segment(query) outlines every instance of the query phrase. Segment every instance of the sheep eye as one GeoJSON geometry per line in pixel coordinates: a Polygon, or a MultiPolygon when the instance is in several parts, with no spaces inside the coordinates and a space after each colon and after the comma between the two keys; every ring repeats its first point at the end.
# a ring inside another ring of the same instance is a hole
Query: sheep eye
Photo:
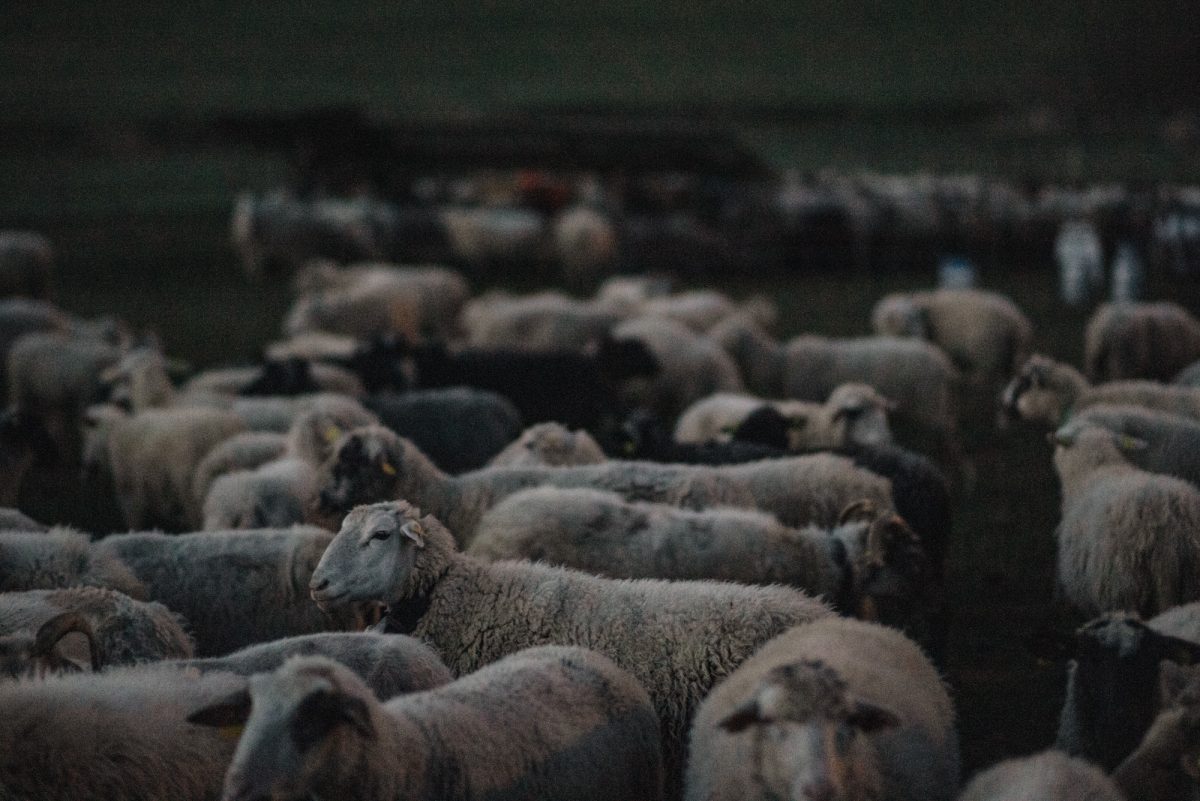
{"type": "Polygon", "coordinates": [[[391,535],[390,531],[381,529],[376,531],[371,535],[370,540],[381,540],[379,541],[387,540],[391,535]]]}

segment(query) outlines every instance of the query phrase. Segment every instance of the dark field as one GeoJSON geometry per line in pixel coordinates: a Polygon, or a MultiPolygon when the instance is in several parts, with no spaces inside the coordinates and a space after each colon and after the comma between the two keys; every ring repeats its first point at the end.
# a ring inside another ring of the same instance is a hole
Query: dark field
{"type": "MultiPolygon", "coordinates": [[[[972,170],[1015,179],[1177,181],[1200,179],[1200,122],[1184,101],[1198,86],[1194,61],[1200,37],[1179,22],[1194,13],[1182,2],[1139,8],[1113,0],[1089,4],[942,2],[918,12],[890,3],[767,2],[652,6],[630,0],[549,10],[534,2],[404,4],[369,12],[327,0],[303,4],[188,5],[43,2],[7,10],[0,43],[0,227],[32,227],[50,235],[61,251],[60,304],[80,314],[115,313],[159,333],[167,351],[199,367],[252,359],[277,332],[289,299],[285,282],[250,284],[237,270],[225,239],[234,192],[275,187],[290,176],[284,155],[190,136],[220,115],[284,113],[323,106],[360,107],[386,119],[454,119],[589,110],[643,117],[688,117],[732,130],[774,166],[948,172],[972,170]]],[[[947,669],[960,712],[966,774],[1006,756],[1039,750],[1051,744],[1063,685],[1063,665],[1037,662],[1022,643],[1049,611],[1058,499],[1048,444],[1034,431],[996,434],[978,423],[968,432],[977,481],[958,499],[949,573],[953,620],[947,669]]],[[[933,283],[934,265],[907,275],[777,273],[736,277],[720,287],[739,295],[768,291],[785,311],[779,333],[865,334],[870,307],[883,292],[933,283]]],[[[981,286],[1009,294],[1034,319],[1038,350],[1079,363],[1084,315],[1057,304],[1048,253],[1034,264],[1003,258],[981,270],[981,286]]],[[[1153,275],[1149,296],[1181,298],[1195,311],[1199,288],[1153,275]]],[[[530,278],[513,274],[480,283],[530,288],[530,278]]],[[[61,497],[40,500],[48,517],[61,497]]]]}

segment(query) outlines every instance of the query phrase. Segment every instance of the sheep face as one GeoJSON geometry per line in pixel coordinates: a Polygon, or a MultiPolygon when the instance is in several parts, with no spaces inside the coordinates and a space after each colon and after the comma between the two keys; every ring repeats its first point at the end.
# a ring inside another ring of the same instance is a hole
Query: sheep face
{"type": "Polygon", "coordinates": [[[903,629],[919,615],[929,572],[927,559],[918,537],[900,516],[889,514],[878,517],[869,525],[849,526],[845,533],[857,540],[851,552],[858,554],[852,565],[854,609],[844,610],[862,619],[903,629]]]}
{"type": "Polygon", "coordinates": [[[313,573],[310,583],[310,595],[324,611],[350,603],[371,602],[391,603],[403,599],[405,586],[413,570],[418,550],[425,548],[425,534],[422,524],[405,504],[381,504],[356,508],[346,518],[339,533],[330,543],[313,573]]]}
{"type": "Polygon", "coordinates": [[[889,443],[893,440],[886,415],[895,409],[895,404],[882,396],[872,386],[860,384],[848,384],[837,387],[829,397],[826,405],[831,409],[834,441],[841,447],[849,443],[870,446],[889,443]]]}
{"type": "Polygon", "coordinates": [[[1063,420],[1074,400],[1070,388],[1061,384],[1055,373],[1053,362],[1047,358],[1035,356],[1030,359],[1004,389],[1001,398],[1002,415],[1011,420],[1043,421],[1054,425],[1063,420]]]}
{"type": "Polygon", "coordinates": [[[762,797],[802,801],[851,801],[879,797],[881,784],[878,772],[871,769],[874,751],[869,739],[870,733],[899,725],[898,719],[888,710],[852,697],[837,673],[822,662],[808,660],[775,668],[764,677],[756,692],[718,724],[730,733],[753,737],[753,772],[762,797]]]}
{"type": "Polygon", "coordinates": [[[223,798],[227,801],[248,801],[252,799],[307,797],[317,773],[337,760],[337,753],[347,745],[345,737],[374,738],[375,732],[368,706],[361,694],[370,692],[359,686],[356,692],[345,692],[342,684],[353,680],[332,661],[321,658],[294,658],[273,673],[258,674],[249,679],[245,688],[218,703],[195,712],[187,719],[194,724],[216,727],[241,736],[225,778],[223,798]]]}
{"type": "Polygon", "coordinates": [[[388,498],[400,472],[404,469],[402,451],[394,437],[388,437],[381,431],[357,431],[348,433],[338,441],[324,467],[325,483],[319,495],[319,511],[327,516],[344,514],[356,506],[388,498]]]}

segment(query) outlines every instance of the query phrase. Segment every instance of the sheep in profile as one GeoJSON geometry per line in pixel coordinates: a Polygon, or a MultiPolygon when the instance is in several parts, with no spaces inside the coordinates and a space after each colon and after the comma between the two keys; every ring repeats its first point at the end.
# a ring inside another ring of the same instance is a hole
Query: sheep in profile
{"type": "Polygon", "coordinates": [[[44,236],[33,231],[0,231],[0,297],[20,296],[36,299],[47,299],[51,296],[55,259],[55,252],[49,240],[44,236]]]}
{"type": "Polygon", "coordinates": [[[352,611],[331,616],[319,612],[306,598],[309,577],[333,535],[319,528],[297,527],[287,529],[210,532],[175,535],[136,533],[109,536],[91,546],[91,553],[126,564],[144,586],[147,596],[186,618],[199,656],[220,655],[251,644],[295,635],[356,628],[361,621],[352,611]]]}
{"type": "Polygon", "coordinates": [[[895,405],[869,385],[860,383],[848,383],[835,388],[823,403],[794,400],[763,400],[753,396],[730,393],[717,393],[694,403],[681,414],[675,428],[674,437],[680,443],[700,443],[730,439],[735,429],[760,407],[768,404],[789,421],[787,447],[794,451],[844,447],[849,444],[872,445],[891,442],[892,436],[888,425],[887,414],[895,405]]]}
{"type": "Polygon", "coordinates": [[[324,632],[296,636],[248,646],[225,656],[180,660],[169,664],[205,672],[226,672],[244,676],[275,671],[290,659],[297,657],[323,656],[348,667],[368,684],[379,698],[386,699],[402,694],[428,689],[449,683],[454,677],[431,648],[415,638],[394,634],[324,632]]]}
{"type": "Polygon", "coordinates": [[[1068,600],[1087,615],[1116,610],[1133,610],[1147,617],[1179,604],[1200,599],[1200,581],[1190,566],[1200,553],[1200,490],[1179,479],[1145,472],[1128,463],[1121,452],[1142,447],[1141,443],[1109,431],[1072,422],[1057,431],[1054,463],[1063,487],[1062,519],[1058,529],[1058,582],[1068,600]]]}
{"type": "Polygon", "coordinates": [[[1103,304],[1094,312],[1085,329],[1084,371],[1090,381],[1096,382],[1138,379],[1169,381],[1178,373],[1200,357],[1200,322],[1177,303],[1153,303],[1103,304]]]}
{"type": "Polygon", "coordinates": [[[1123,790],[1128,801],[1158,801],[1162,799],[1195,799],[1200,797],[1200,676],[1194,666],[1182,667],[1171,662],[1163,662],[1160,684],[1161,709],[1139,746],[1113,773],[1112,779],[1123,790]]]}
{"type": "Polygon", "coordinates": [[[338,444],[334,455],[322,468],[321,512],[325,515],[343,514],[355,505],[390,499],[405,499],[425,505],[433,515],[446,519],[465,547],[473,536],[482,513],[510,494],[535,486],[582,487],[614,491],[629,500],[642,500],[696,509],[714,505],[754,508],[774,514],[784,525],[833,525],[846,505],[867,498],[881,509],[893,508],[890,482],[875,474],[854,467],[846,458],[822,454],[716,467],[658,464],[646,462],[615,462],[573,467],[491,467],[452,477],[438,470],[413,444],[387,430],[376,427],[348,432],[338,444]]]}
{"type": "Polygon", "coordinates": [[[991,385],[1003,382],[1021,366],[1030,354],[1033,336],[1033,325],[1012,301],[1000,294],[972,289],[940,289],[935,291],[889,294],[877,303],[871,315],[872,329],[879,335],[920,338],[929,341],[945,351],[968,379],[979,385],[991,385]]]}
{"type": "Polygon", "coordinates": [[[529,559],[616,578],[647,578],[731,581],[746,584],[784,584],[824,598],[843,614],[857,615],[903,628],[919,606],[928,567],[918,539],[899,517],[852,506],[843,513],[843,522],[829,530],[813,527],[797,530],[782,525],[767,513],[718,508],[696,513],[656,504],[628,503],[616,494],[592,490],[542,487],[513,494],[485,514],[466,554],[487,560],[529,559]]]}
{"type": "Polygon", "coordinates": [[[1017,798],[1041,801],[1130,801],[1133,797],[1126,797],[1118,785],[1096,766],[1084,760],[1051,750],[1026,757],[1007,760],[991,767],[977,775],[965,788],[957,801],[1012,801],[1017,798]]]}
{"type": "Polygon", "coordinates": [[[1189,387],[1165,385],[1149,381],[1120,381],[1091,385],[1081,372],[1068,365],[1040,355],[1034,355],[1025,364],[1004,390],[1002,397],[1003,412],[1009,417],[1058,427],[1073,414],[1094,405],[1133,405],[1194,419],[1200,419],[1200,390],[1189,387]]]}
{"type": "Polygon", "coordinates": [[[711,582],[618,581],[554,567],[514,562],[485,563],[457,552],[451,534],[438,520],[401,501],[360,507],[351,512],[312,576],[311,593],[320,606],[381,601],[389,605],[384,630],[412,634],[433,646],[458,676],[520,650],[540,644],[576,645],[596,649],[636,676],[650,695],[660,718],[668,787],[677,787],[688,720],[712,684],[732,670],[761,644],[784,629],[830,614],[826,606],[795,590],[779,587],[751,587],[711,582]]]}
{"type": "Polygon", "coordinates": [[[382,703],[354,673],[332,660],[315,657],[295,658],[273,673],[251,677],[248,690],[222,703],[194,711],[189,721],[218,727],[245,722],[245,727],[224,783],[225,799],[321,797],[356,799],[438,798],[447,801],[593,799],[597,801],[652,801],[661,797],[662,762],[658,750],[656,721],[645,692],[634,679],[604,657],[581,648],[544,647],[525,650],[438,689],[382,703]]]}
{"type": "Polygon", "coordinates": [[[47,532],[0,532],[0,593],[79,586],[101,587],[116,590],[134,599],[145,600],[148,592],[130,568],[116,554],[94,550],[87,535],[67,529],[55,528],[47,532]]]}
{"type": "Polygon", "coordinates": [[[599,464],[606,460],[606,456],[597,442],[585,430],[572,431],[559,423],[538,423],[528,428],[515,440],[489,461],[490,466],[511,467],[546,466],[554,467],[599,464]]]}
{"type": "Polygon", "coordinates": [[[959,752],[953,704],[935,668],[917,646],[899,633],[882,626],[841,618],[826,618],[778,635],[715,687],[698,711],[692,725],[685,799],[689,801],[796,798],[836,801],[951,801],[959,785],[959,752]]]}
{"type": "Polygon", "coordinates": [[[737,365],[716,343],[673,320],[655,317],[643,317],[622,322],[613,329],[612,336],[618,340],[635,340],[644,343],[660,366],[658,373],[648,378],[627,381],[622,393],[629,405],[650,408],[665,418],[673,419],[696,400],[717,392],[738,392],[744,387],[737,365]]]}
{"type": "Polygon", "coordinates": [[[76,615],[85,621],[93,659],[93,666],[129,664],[192,657],[193,645],[185,630],[183,621],[161,604],[134,600],[116,591],[92,587],[71,587],[63,589],[0,593],[0,636],[36,632],[48,622],[64,614],[76,615]]]}

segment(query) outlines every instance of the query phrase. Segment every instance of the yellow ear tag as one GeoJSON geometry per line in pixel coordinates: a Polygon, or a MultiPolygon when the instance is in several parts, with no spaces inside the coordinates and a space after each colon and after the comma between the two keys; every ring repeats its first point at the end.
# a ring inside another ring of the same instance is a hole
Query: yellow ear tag
{"type": "Polygon", "coordinates": [[[395,467],[388,462],[384,462],[381,466],[381,470],[387,475],[391,476],[395,476],[397,472],[395,467]]]}
{"type": "Polygon", "coordinates": [[[342,430],[336,426],[330,426],[325,430],[324,434],[326,441],[332,444],[341,436],[342,430]]]}
{"type": "Polygon", "coordinates": [[[218,728],[218,735],[224,739],[231,740],[236,740],[240,738],[245,728],[244,724],[233,724],[235,725],[222,726],[218,728]]]}

